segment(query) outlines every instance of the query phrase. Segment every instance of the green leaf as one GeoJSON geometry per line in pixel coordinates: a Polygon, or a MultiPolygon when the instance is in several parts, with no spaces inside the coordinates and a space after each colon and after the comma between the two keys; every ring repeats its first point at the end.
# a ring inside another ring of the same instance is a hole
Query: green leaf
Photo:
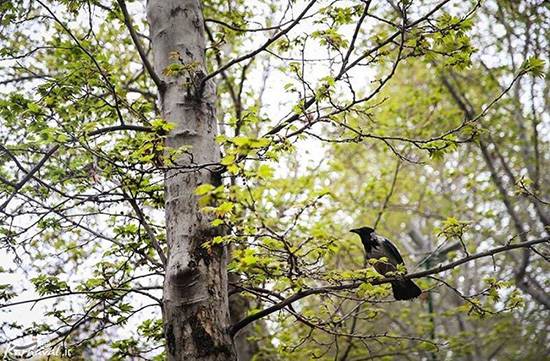
{"type": "Polygon", "coordinates": [[[235,156],[236,155],[231,154],[227,155],[221,159],[220,164],[228,166],[233,164],[235,161],[236,160],[235,156]]]}
{"type": "Polygon", "coordinates": [[[530,57],[524,61],[520,68],[520,72],[523,73],[529,73],[533,74],[533,76],[542,78],[544,77],[544,73],[545,61],[536,57],[530,57]]]}
{"type": "Polygon", "coordinates": [[[219,215],[223,215],[232,211],[234,205],[232,202],[228,202],[226,201],[219,205],[216,209],[217,214],[219,215]]]}
{"type": "Polygon", "coordinates": [[[216,227],[223,224],[225,222],[221,219],[214,219],[211,223],[212,226],[215,227],[216,227]]]}
{"type": "Polygon", "coordinates": [[[216,188],[211,184],[207,183],[206,183],[198,186],[195,190],[195,194],[200,196],[205,195],[209,193],[216,188]]]}
{"type": "Polygon", "coordinates": [[[228,166],[227,169],[230,173],[235,175],[239,173],[240,169],[237,165],[233,164],[232,164],[228,166]]]}
{"type": "Polygon", "coordinates": [[[232,142],[236,145],[240,147],[246,146],[246,145],[250,144],[250,138],[241,136],[240,137],[236,137],[232,138],[232,142]]]}
{"type": "Polygon", "coordinates": [[[42,109],[39,105],[35,103],[29,102],[27,105],[28,110],[32,113],[35,114],[40,114],[42,109]]]}
{"type": "Polygon", "coordinates": [[[258,171],[257,172],[259,177],[264,179],[268,179],[272,177],[274,172],[274,171],[270,166],[266,164],[263,164],[258,167],[258,171]]]}

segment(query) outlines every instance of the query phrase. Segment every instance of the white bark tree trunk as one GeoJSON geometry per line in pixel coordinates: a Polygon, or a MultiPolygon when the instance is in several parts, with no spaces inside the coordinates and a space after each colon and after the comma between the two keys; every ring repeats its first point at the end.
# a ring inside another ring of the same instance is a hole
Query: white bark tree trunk
{"type": "MultiPolygon", "coordinates": [[[[166,339],[167,360],[185,360],[226,361],[235,359],[234,347],[227,331],[229,324],[229,313],[227,291],[226,247],[218,246],[208,250],[202,247],[203,243],[216,235],[209,223],[209,219],[201,212],[194,191],[197,186],[203,183],[217,183],[211,170],[190,171],[185,169],[172,169],[165,174],[165,195],[168,259],[164,284],[163,307],[164,330],[166,339]]],[[[197,95],[193,79],[205,73],[205,45],[202,10],[200,0],[149,0],[147,4],[147,16],[150,28],[155,70],[166,84],[160,95],[163,118],[177,126],[170,133],[166,141],[166,147],[177,148],[183,146],[191,146],[187,153],[176,162],[182,166],[217,163],[221,153],[215,141],[217,131],[214,103],[214,90],[208,84],[202,93],[197,95]],[[165,68],[176,60],[169,58],[178,52],[182,64],[196,64],[190,74],[172,77],[162,75],[165,68]]]]}

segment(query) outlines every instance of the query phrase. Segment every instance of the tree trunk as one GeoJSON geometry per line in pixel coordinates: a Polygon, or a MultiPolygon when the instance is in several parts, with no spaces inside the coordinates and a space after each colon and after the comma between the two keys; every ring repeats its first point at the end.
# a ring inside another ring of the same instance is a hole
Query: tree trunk
{"type": "Polygon", "coordinates": [[[155,70],[166,84],[160,92],[160,102],[163,118],[175,126],[166,139],[167,148],[176,149],[183,146],[190,147],[177,161],[177,166],[165,173],[165,203],[168,256],[164,285],[163,306],[163,315],[167,360],[235,360],[235,354],[231,339],[227,332],[229,324],[229,314],[227,290],[227,253],[225,247],[217,246],[207,249],[201,245],[215,235],[207,216],[201,213],[194,191],[197,186],[204,183],[217,183],[211,169],[190,170],[189,167],[219,162],[220,150],[215,141],[217,130],[214,103],[214,91],[209,84],[199,91],[200,80],[205,71],[205,43],[202,10],[199,0],[149,0],[147,4],[147,16],[150,28],[155,70]],[[171,62],[186,65],[186,70],[171,76],[161,75],[171,62]]]}

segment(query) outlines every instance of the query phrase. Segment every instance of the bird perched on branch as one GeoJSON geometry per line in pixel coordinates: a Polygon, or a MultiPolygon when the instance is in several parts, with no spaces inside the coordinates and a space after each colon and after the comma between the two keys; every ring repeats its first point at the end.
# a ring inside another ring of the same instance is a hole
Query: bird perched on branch
{"type": "MultiPolygon", "coordinates": [[[[373,228],[365,227],[349,230],[359,235],[365,250],[367,259],[380,259],[384,257],[388,260],[384,262],[381,261],[374,263],[373,267],[380,274],[385,275],[389,272],[396,272],[398,264],[405,264],[397,248],[387,239],[376,234],[373,228]]],[[[391,283],[393,293],[395,300],[408,300],[419,296],[423,292],[412,280],[404,279],[403,280],[393,281],[391,283]]]]}

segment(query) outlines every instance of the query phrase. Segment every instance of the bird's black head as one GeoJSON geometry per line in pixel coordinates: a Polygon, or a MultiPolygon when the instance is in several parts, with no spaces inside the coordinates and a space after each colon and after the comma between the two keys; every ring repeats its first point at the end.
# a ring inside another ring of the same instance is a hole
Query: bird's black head
{"type": "Polygon", "coordinates": [[[352,229],[351,228],[350,232],[358,234],[360,237],[363,245],[367,254],[371,252],[373,246],[376,246],[376,243],[372,237],[374,233],[374,229],[369,227],[360,227],[362,228],[352,229]]]}
{"type": "Polygon", "coordinates": [[[352,229],[351,228],[350,232],[358,234],[361,238],[366,237],[364,238],[369,238],[369,237],[373,232],[374,234],[374,229],[373,229],[369,227],[360,227],[362,228],[352,229]]]}

